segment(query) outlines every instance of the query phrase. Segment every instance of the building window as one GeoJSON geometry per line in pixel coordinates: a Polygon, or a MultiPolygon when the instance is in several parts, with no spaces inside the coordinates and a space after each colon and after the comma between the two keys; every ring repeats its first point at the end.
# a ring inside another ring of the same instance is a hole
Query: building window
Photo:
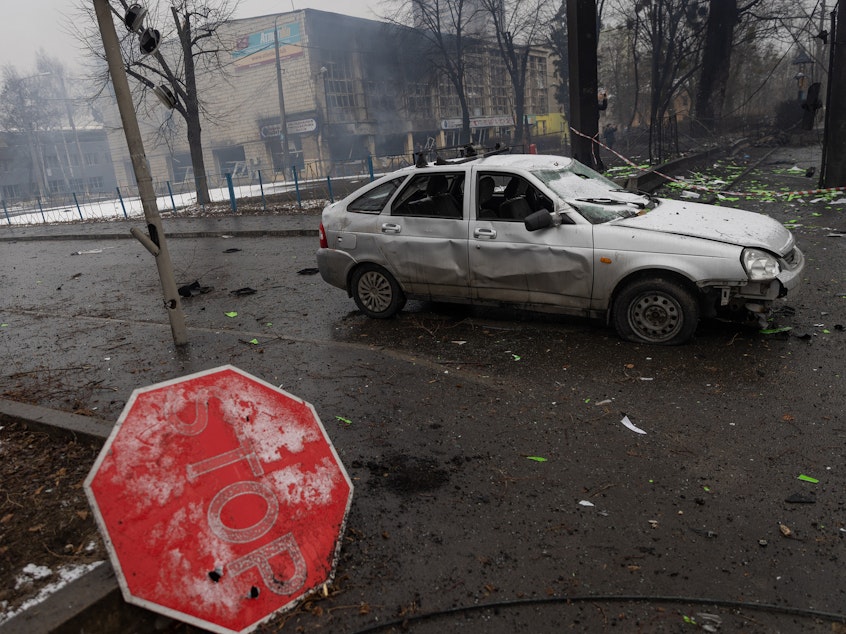
{"type": "Polygon", "coordinates": [[[352,62],[349,57],[339,57],[334,61],[330,62],[326,65],[327,71],[324,77],[328,115],[330,122],[355,120],[358,106],[352,62]]]}
{"type": "Polygon", "coordinates": [[[432,95],[428,84],[411,84],[407,86],[406,99],[406,106],[409,114],[420,116],[430,116],[433,114],[432,109],[432,95]]]}
{"type": "Polygon", "coordinates": [[[439,83],[438,105],[441,118],[456,117],[462,116],[460,104],[457,93],[454,87],[450,81],[443,77],[439,83]]]}
{"type": "Polygon", "coordinates": [[[103,178],[99,176],[95,176],[97,177],[92,177],[88,179],[88,185],[91,190],[102,190],[104,186],[103,182],[103,178]]]}
{"type": "Polygon", "coordinates": [[[17,184],[11,185],[4,185],[2,190],[4,199],[14,199],[22,197],[22,191],[21,186],[17,184]]]}
{"type": "Polygon", "coordinates": [[[94,166],[99,164],[100,160],[99,154],[87,153],[85,155],[85,161],[87,166],[94,166]]]}
{"type": "Polygon", "coordinates": [[[526,112],[541,114],[546,113],[548,109],[548,97],[546,81],[547,77],[547,62],[546,58],[538,56],[530,56],[527,80],[527,97],[526,112]]]}
{"type": "Polygon", "coordinates": [[[491,114],[496,115],[507,115],[511,113],[512,109],[510,98],[512,88],[507,73],[505,66],[500,60],[494,60],[491,65],[491,81],[490,85],[491,95],[491,114]]]}

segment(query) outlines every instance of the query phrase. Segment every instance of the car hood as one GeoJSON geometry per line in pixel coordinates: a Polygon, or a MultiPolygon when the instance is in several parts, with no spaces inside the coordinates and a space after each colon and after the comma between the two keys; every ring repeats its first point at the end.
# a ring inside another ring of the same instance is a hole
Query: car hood
{"type": "Polygon", "coordinates": [[[747,247],[755,247],[765,249],[783,255],[793,248],[794,239],[790,231],[772,218],[753,212],[698,203],[683,202],[669,199],[659,199],[657,206],[645,214],[613,222],[615,225],[707,239],[747,247]]]}

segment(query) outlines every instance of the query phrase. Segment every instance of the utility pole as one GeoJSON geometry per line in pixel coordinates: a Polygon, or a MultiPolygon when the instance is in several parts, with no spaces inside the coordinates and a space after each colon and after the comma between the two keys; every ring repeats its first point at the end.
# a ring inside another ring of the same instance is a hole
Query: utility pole
{"type": "Polygon", "coordinates": [[[825,124],[823,148],[823,159],[821,169],[820,186],[824,188],[846,186],[846,144],[842,143],[846,135],[846,2],[841,0],[831,14],[830,47],[830,56],[828,86],[826,97],[825,124]]]}
{"type": "Polygon", "coordinates": [[[571,115],[571,127],[578,132],[571,135],[571,142],[573,158],[594,169],[600,169],[599,146],[594,144],[593,140],[598,134],[599,109],[598,104],[597,39],[597,9],[595,0],[567,0],[567,17],[569,64],[569,88],[571,115]]]}
{"type": "Polygon", "coordinates": [[[156,197],[127,78],[123,65],[119,43],[108,0],[93,0],[108,66],[137,183],[149,234],[145,236],[141,231],[133,228],[131,232],[155,258],[164,296],[164,302],[169,318],[175,346],[187,345],[187,334],[180,299],[174,278],[172,266],[156,202],[156,197]]]}

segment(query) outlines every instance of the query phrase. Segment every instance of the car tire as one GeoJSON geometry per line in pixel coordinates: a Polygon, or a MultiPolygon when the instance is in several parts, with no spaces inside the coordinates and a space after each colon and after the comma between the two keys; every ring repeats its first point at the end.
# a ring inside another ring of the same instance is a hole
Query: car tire
{"type": "Polygon", "coordinates": [[[386,319],[394,316],[402,309],[406,302],[405,295],[394,277],[382,267],[372,264],[364,264],[355,270],[351,279],[351,293],[358,308],[369,317],[379,319],[386,319]]]}
{"type": "Polygon", "coordinates": [[[699,305],[694,295],[679,283],[662,278],[646,278],[634,282],[626,286],[615,299],[613,307],[612,318],[615,328],[621,338],[632,342],[662,345],[676,345],[684,343],[692,337],[697,328],[700,316],[699,305]]]}

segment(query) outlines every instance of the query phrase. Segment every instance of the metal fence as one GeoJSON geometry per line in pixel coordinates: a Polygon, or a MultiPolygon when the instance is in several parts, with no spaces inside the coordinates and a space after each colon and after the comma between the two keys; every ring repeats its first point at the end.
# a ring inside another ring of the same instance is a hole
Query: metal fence
{"type": "MultiPolygon", "coordinates": [[[[209,212],[237,213],[272,212],[281,208],[319,208],[344,196],[381,175],[411,164],[411,156],[384,156],[355,161],[335,162],[330,177],[319,176],[315,166],[308,166],[303,170],[292,169],[291,178],[283,179],[282,174],[257,170],[209,174],[207,178],[211,199],[209,203],[197,204],[196,183],[192,181],[154,180],[158,208],[161,213],[184,214],[209,212]]],[[[135,183],[118,185],[113,193],[60,192],[30,199],[2,200],[2,213],[0,225],[27,224],[44,224],[65,222],[120,219],[143,216],[143,211],[135,183]]]]}
{"type": "MultiPolygon", "coordinates": [[[[302,170],[292,169],[291,178],[283,179],[282,174],[263,170],[239,170],[207,175],[211,201],[207,203],[197,204],[196,184],[192,178],[176,182],[166,180],[153,180],[159,212],[175,215],[206,213],[240,213],[273,212],[282,209],[318,209],[345,196],[379,176],[413,164],[414,157],[407,155],[389,155],[333,163],[330,176],[321,176],[316,165],[306,165],[302,170]]],[[[144,216],[136,184],[120,184],[113,193],[58,192],[39,198],[24,200],[2,200],[0,225],[24,225],[120,219],[144,216]]],[[[463,148],[441,148],[430,152],[429,161],[439,156],[446,159],[458,157],[463,148]]],[[[522,152],[524,148],[516,147],[511,152],[522,152]]],[[[545,142],[542,151],[550,151],[545,142]]]]}

